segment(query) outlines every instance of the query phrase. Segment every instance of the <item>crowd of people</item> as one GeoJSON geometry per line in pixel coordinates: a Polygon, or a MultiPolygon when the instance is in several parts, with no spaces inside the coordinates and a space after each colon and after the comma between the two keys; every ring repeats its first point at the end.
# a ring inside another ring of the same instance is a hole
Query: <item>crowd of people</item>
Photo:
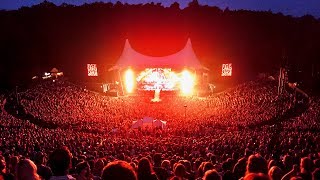
{"type": "Polygon", "coordinates": [[[259,80],[246,83],[207,98],[162,96],[162,101],[158,103],[150,103],[150,97],[131,96],[127,97],[108,97],[74,85],[66,81],[47,81],[19,94],[19,101],[27,114],[46,122],[55,124],[55,128],[43,128],[32,122],[24,119],[19,119],[6,111],[3,105],[13,97],[0,96],[2,104],[0,112],[0,139],[1,179],[132,179],[245,179],[319,179],[320,157],[320,134],[319,117],[320,99],[316,97],[310,97],[308,109],[297,116],[286,119],[285,113],[292,108],[292,96],[288,93],[278,96],[275,82],[259,80]],[[134,130],[130,128],[133,121],[147,116],[167,121],[167,129],[144,129],[134,130]],[[278,118],[274,124],[261,125],[262,123],[278,118]]]}
{"type": "Polygon", "coordinates": [[[21,103],[27,112],[40,119],[59,125],[60,127],[85,129],[104,131],[102,132],[110,131],[114,128],[129,128],[133,120],[140,119],[147,116],[168,121],[168,126],[184,129],[187,124],[191,124],[198,123],[201,127],[204,122],[209,126],[222,126],[231,127],[230,125],[244,127],[271,119],[275,117],[289,109],[291,104],[290,98],[285,95],[278,98],[275,85],[269,82],[250,82],[209,98],[201,98],[166,97],[162,97],[162,103],[158,103],[150,104],[150,97],[143,97],[135,96],[114,98],[91,92],[65,81],[59,81],[54,83],[50,82],[39,84],[39,85],[20,94],[21,103]],[[268,111],[264,110],[268,107],[268,111]]]}

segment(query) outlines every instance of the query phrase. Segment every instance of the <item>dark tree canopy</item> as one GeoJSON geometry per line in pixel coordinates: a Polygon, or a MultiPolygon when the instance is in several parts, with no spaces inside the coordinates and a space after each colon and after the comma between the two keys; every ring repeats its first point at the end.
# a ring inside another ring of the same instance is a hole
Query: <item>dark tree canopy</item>
{"type": "Polygon", "coordinates": [[[168,55],[176,52],[184,46],[188,37],[192,40],[194,50],[203,64],[211,69],[211,73],[214,78],[220,76],[222,63],[232,62],[235,68],[235,77],[245,79],[254,75],[259,72],[275,72],[282,64],[287,62],[294,69],[303,71],[302,76],[306,78],[316,75],[320,68],[319,62],[320,56],[320,21],[309,15],[298,18],[273,13],[269,11],[263,12],[257,12],[242,10],[233,11],[228,9],[222,10],[216,7],[202,6],[195,0],[186,8],[181,10],[177,2],[167,8],[155,3],[133,5],[123,4],[119,1],[115,4],[100,2],[78,6],[63,4],[59,6],[47,1],[32,7],[24,7],[15,11],[0,11],[0,72],[2,84],[11,86],[25,81],[35,75],[56,67],[64,71],[67,76],[81,80],[86,80],[86,63],[97,63],[100,69],[101,81],[107,76],[106,70],[116,62],[121,52],[126,38],[128,38],[135,49],[147,55],[156,56],[168,55]]]}

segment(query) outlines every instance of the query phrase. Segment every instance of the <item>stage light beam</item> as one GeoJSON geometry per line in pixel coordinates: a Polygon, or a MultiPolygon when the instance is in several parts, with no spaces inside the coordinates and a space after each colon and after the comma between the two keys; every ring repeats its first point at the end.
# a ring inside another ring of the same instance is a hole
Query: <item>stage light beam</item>
{"type": "Polygon", "coordinates": [[[128,93],[132,93],[134,89],[134,80],[135,80],[134,76],[134,72],[130,69],[128,69],[125,73],[125,84],[126,92],[128,93]]]}
{"type": "Polygon", "coordinates": [[[183,95],[192,95],[193,93],[195,82],[195,78],[192,73],[187,70],[185,70],[181,73],[180,88],[183,95]]]}

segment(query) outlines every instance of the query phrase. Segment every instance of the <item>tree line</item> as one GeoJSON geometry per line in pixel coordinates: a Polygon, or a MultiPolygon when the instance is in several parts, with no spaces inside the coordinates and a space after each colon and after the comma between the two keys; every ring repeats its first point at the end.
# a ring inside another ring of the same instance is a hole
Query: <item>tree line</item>
{"type": "Polygon", "coordinates": [[[131,44],[137,51],[150,56],[163,56],[175,53],[184,47],[187,37],[191,39],[195,51],[202,64],[209,68],[212,77],[220,77],[222,63],[233,63],[234,69],[234,78],[243,79],[251,78],[260,72],[275,72],[283,65],[288,65],[292,72],[299,72],[291,77],[309,80],[313,78],[319,78],[320,42],[320,20],[310,15],[306,15],[302,17],[294,17],[268,11],[231,10],[201,5],[195,0],[182,10],[177,2],[168,7],[164,7],[159,3],[154,3],[131,5],[118,2],[114,4],[98,2],[79,6],[63,4],[59,6],[47,1],[31,7],[23,7],[18,10],[8,11],[4,10],[0,11],[0,81],[3,85],[9,87],[18,83],[22,83],[34,76],[55,67],[62,70],[68,77],[83,80],[87,80],[86,63],[97,63],[99,68],[99,76],[98,81],[103,81],[112,75],[106,70],[111,67],[121,55],[125,39],[129,39],[131,44]]]}

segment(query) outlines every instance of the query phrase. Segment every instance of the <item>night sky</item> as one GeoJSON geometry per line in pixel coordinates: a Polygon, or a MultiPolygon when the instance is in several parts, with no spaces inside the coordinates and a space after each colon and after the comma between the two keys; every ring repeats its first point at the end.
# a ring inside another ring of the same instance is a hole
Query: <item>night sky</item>
{"type": "MultiPolygon", "coordinates": [[[[320,0],[198,0],[200,4],[203,4],[213,6],[217,6],[223,9],[227,7],[231,9],[264,10],[271,10],[274,12],[281,12],[286,15],[302,16],[306,14],[310,14],[318,18],[320,17],[320,0]]],[[[22,6],[30,6],[41,2],[44,0],[0,0],[0,9],[17,9],[22,6]]],[[[115,2],[119,0],[49,0],[49,1],[59,5],[64,2],[71,4],[80,5],[86,2],[89,3],[97,1],[111,2],[115,2]]],[[[169,6],[176,1],[180,3],[180,7],[182,8],[186,7],[191,0],[153,0],[156,3],[161,2],[165,6],[169,6]]],[[[120,0],[121,2],[134,3],[142,3],[153,2],[150,0],[120,0]]]]}

